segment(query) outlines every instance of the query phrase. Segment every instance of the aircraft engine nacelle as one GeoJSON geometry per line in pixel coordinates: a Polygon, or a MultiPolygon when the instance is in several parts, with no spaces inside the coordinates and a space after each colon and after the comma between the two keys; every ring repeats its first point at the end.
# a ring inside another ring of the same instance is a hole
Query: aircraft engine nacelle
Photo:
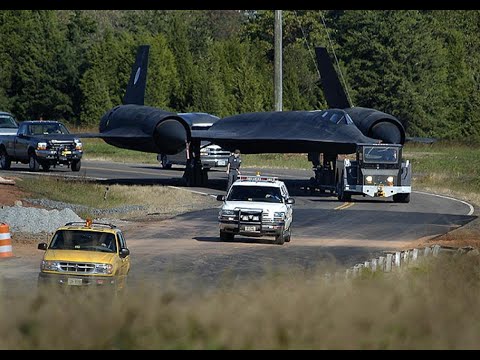
{"type": "Polygon", "coordinates": [[[352,119],[355,124],[364,135],[373,138],[381,140],[385,143],[398,144],[405,144],[405,129],[401,122],[393,116],[374,109],[358,107],[354,107],[345,109],[344,109],[352,119]]]}
{"type": "Polygon", "coordinates": [[[104,141],[113,146],[144,152],[159,153],[170,155],[176,154],[185,149],[186,143],[191,137],[191,132],[190,127],[187,122],[176,114],[152,107],[129,104],[117,106],[104,115],[100,122],[99,131],[103,136],[104,141]],[[130,137],[125,137],[125,135],[130,135],[130,137]]]}

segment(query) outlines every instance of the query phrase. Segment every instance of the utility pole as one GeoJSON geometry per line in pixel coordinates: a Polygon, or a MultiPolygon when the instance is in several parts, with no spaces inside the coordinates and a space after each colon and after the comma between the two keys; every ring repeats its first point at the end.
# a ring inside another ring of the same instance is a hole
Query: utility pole
{"type": "Polygon", "coordinates": [[[275,103],[275,111],[282,111],[283,107],[282,90],[282,42],[282,10],[275,10],[275,41],[274,62],[275,70],[274,81],[275,103]]]}

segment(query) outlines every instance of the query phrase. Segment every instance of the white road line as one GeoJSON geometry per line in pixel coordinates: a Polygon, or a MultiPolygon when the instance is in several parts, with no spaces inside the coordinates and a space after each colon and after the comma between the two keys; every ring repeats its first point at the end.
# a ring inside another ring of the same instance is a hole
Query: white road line
{"type": "Polygon", "coordinates": [[[176,189],[186,191],[197,194],[210,196],[215,198],[218,196],[216,195],[215,195],[198,191],[192,190],[187,189],[179,187],[169,185],[167,187],[176,189]]]}
{"type": "Polygon", "coordinates": [[[425,192],[417,191],[412,191],[415,193],[427,195],[434,196],[447,199],[456,201],[460,202],[469,207],[470,210],[468,214],[467,215],[469,216],[473,214],[474,212],[474,207],[470,204],[468,202],[451,197],[442,195],[429,193],[425,192]]]}

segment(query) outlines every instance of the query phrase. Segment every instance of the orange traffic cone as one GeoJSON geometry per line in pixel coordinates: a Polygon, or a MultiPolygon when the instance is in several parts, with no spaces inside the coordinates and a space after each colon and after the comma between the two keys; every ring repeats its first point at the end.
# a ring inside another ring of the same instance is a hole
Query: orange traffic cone
{"type": "Polygon", "coordinates": [[[0,223],[0,258],[14,257],[13,256],[11,240],[10,232],[8,224],[2,223],[0,223]]]}

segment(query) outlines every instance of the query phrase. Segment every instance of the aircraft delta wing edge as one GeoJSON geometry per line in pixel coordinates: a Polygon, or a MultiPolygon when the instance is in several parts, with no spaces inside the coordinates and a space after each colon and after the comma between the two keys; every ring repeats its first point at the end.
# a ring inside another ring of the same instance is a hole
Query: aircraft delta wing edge
{"type": "Polygon", "coordinates": [[[223,118],[208,113],[176,113],[144,105],[144,96],[146,87],[149,45],[143,45],[138,48],[137,54],[123,102],[106,112],[101,119],[98,134],[75,134],[84,138],[101,138],[107,143],[117,147],[151,153],[172,155],[186,150],[187,165],[185,169],[184,178],[188,186],[196,186],[205,185],[208,180],[208,171],[202,168],[200,157],[200,141],[208,141],[231,151],[238,148],[244,154],[267,153],[310,153],[346,154],[355,153],[357,143],[403,143],[405,139],[405,131],[400,121],[393,116],[374,109],[350,107],[325,48],[317,48],[317,58],[322,78],[322,83],[330,109],[310,111],[281,111],[244,113],[223,118]],[[207,130],[197,130],[202,123],[214,123],[207,130]]]}

